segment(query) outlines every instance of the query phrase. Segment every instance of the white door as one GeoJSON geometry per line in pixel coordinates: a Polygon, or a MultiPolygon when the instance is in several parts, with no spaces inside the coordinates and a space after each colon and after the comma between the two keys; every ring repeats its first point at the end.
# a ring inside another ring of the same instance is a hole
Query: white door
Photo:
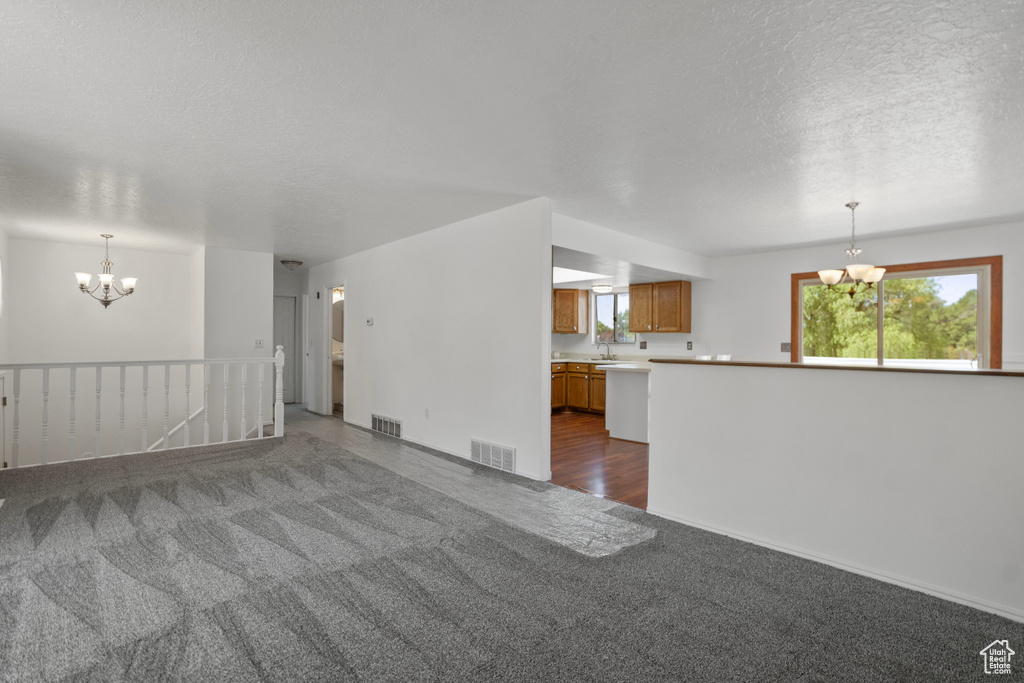
{"type": "Polygon", "coordinates": [[[273,315],[274,327],[274,350],[280,344],[284,347],[285,358],[283,399],[285,403],[295,403],[295,370],[297,366],[295,356],[297,349],[295,342],[296,335],[295,314],[296,302],[295,297],[285,296],[274,296],[274,311],[273,315]]]}

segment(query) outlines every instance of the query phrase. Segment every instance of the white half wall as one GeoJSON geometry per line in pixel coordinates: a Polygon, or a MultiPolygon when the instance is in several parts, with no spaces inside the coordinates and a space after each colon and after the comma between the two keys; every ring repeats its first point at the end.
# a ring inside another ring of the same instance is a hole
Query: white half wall
{"type": "Polygon", "coordinates": [[[837,370],[695,365],[656,365],[651,374],[649,512],[816,560],[1024,621],[1024,548],[1015,529],[1024,516],[1020,484],[1024,479],[1024,425],[1019,416],[1024,400],[1024,378],[837,370]],[[818,401],[819,396],[834,396],[840,387],[842,396],[835,401],[818,401]],[[851,404],[850,396],[871,397],[851,404]]]}
{"type": "MultiPolygon", "coordinates": [[[[790,341],[790,277],[792,273],[816,271],[826,267],[843,267],[846,244],[836,244],[714,260],[713,281],[696,283],[693,291],[695,314],[699,307],[704,317],[704,329],[694,327],[714,353],[731,353],[735,359],[778,361],[789,361],[789,354],[781,352],[780,343],[790,341]]],[[[1024,305],[1021,298],[1024,291],[1024,223],[1007,224],[918,234],[875,240],[858,240],[858,247],[863,248],[862,261],[882,265],[1000,255],[1004,256],[1003,365],[1004,369],[1024,369],[1024,305]]]]}
{"type": "Polygon", "coordinates": [[[184,359],[194,355],[192,331],[202,318],[202,310],[195,310],[196,288],[203,286],[191,277],[193,257],[186,254],[155,252],[118,248],[114,242],[110,247],[116,277],[132,275],[139,278],[135,294],[113,303],[106,309],[98,302],[79,291],[74,276],[75,271],[98,273],[104,253],[101,239],[89,246],[17,238],[9,240],[4,277],[7,284],[18,283],[4,294],[4,321],[9,327],[9,361],[14,363],[184,359]]]}
{"type": "Polygon", "coordinates": [[[345,421],[369,427],[372,412],[402,420],[405,439],[468,458],[472,438],[517,448],[517,473],[535,479],[549,479],[550,419],[551,216],[549,200],[541,198],[465,220],[316,267],[310,273],[310,331],[316,335],[309,396],[311,410],[326,414],[327,333],[324,326],[329,299],[324,289],[342,283],[345,287],[345,421]]]}

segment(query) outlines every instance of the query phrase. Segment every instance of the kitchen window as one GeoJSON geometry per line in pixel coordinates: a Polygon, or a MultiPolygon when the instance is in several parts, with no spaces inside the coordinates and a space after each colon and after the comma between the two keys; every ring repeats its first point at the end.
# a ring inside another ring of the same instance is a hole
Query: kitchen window
{"type": "Polygon", "coordinates": [[[635,343],[635,334],[629,331],[629,295],[627,291],[622,293],[600,294],[595,295],[596,326],[595,335],[595,343],[635,343]]]}
{"type": "Polygon", "coordinates": [[[792,275],[792,341],[791,359],[795,362],[933,369],[968,370],[978,368],[1001,368],[1002,256],[888,266],[884,279],[868,290],[859,285],[853,297],[848,296],[849,283],[834,286],[832,290],[821,284],[816,273],[800,273],[792,275]]]}

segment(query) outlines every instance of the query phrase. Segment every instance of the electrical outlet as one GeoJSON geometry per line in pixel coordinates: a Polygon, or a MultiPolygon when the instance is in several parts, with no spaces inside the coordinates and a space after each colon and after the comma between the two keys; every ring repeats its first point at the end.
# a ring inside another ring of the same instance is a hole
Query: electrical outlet
{"type": "Polygon", "coordinates": [[[791,352],[791,343],[789,342],[785,342],[781,343],[781,352],[787,352],[785,353],[791,352]]]}
{"type": "Polygon", "coordinates": [[[693,342],[691,341],[687,341],[687,350],[692,350],[693,348],[693,342]]]}
{"type": "Polygon", "coordinates": [[[263,347],[263,340],[261,339],[256,339],[255,342],[254,347],[258,349],[262,349],[263,347]]]}
{"type": "Polygon", "coordinates": [[[640,341],[639,346],[640,349],[643,350],[647,349],[647,341],[640,341]]]}
{"type": "Polygon", "coordinates": [[[371,318],[367,318],[366,321],[367,326],[373,326],[374,322],[372,316],[371,318]]]}

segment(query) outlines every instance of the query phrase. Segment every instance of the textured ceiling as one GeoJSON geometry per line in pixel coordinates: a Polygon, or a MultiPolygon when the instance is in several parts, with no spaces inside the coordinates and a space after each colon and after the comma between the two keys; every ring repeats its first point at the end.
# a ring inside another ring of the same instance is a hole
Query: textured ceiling
{"type": "Polygon", "coordinates": [[[847,238],[847,201],[859,199],[858,233],[865,236],[1024,217],[1024,4],[1020,0],[747,2],[622,0],[395,1],[0,0],[0,223],[11,235],[95,242],[99,232],[113,232],[123,246],[188,249],[194,243],[265,250],[314,264],[536,196],[549,196],[558,212],[699,254],[720,255],[847,238]]]}

